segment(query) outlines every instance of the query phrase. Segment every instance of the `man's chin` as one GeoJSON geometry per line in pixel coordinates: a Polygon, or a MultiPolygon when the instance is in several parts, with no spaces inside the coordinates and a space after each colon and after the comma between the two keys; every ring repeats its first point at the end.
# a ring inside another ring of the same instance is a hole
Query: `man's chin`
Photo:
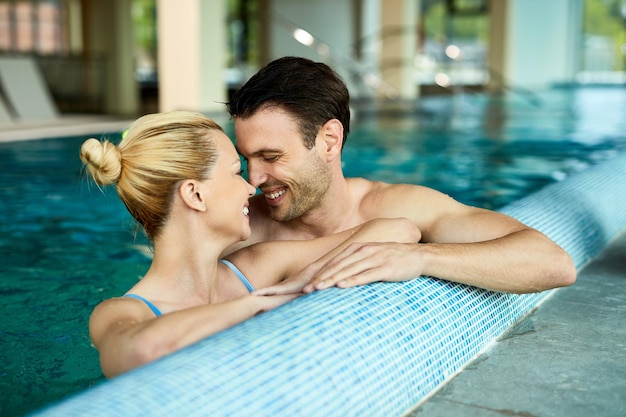
{"type": "Polygon", "coordinates": [[[281,222],[285,221],[284,218],[284,217],[281,213],[276,210],[270,210],[269,212],[269,216],[272,220],[277,222],[281,222]]]}
{"type": "Polygon", "coordinates": [[[294,217],[288,216],[288,214],[276,207],[270,207],[269,213],[269,217],[273,220],[277,222],[285,222],[290,220],[294,217]]]}

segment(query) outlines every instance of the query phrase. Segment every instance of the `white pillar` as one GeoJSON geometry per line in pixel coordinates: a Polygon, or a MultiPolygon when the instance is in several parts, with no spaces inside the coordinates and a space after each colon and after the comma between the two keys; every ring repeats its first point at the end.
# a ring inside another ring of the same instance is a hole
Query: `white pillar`
{"type": "Polygon", "coordinates": [[[78,55],[84,50],[82,27],[82,3],[78,0],[66,0],[67,8],[67,19],[69,42],[69,52],[78,55]]]}
{"type": "Polygon", "coordinates": [[[381,31],[383,35],[380,56],[381,74],[384,81],[396,90],[399,98],[412,99],[418,96],[418,87],[415,72],[414,61],[417,48],[417,37],[418,29],[417,25],[419,14],[418,2],[414,0],[386,0],[381,3],[381,31]]]}
{"type": "Polygon", "coordinates": [[[139,89],[135,74],[135,47],[132,18],[132,0],[114,0],[116,5],[114,19],[116,26],[115,31],[119,33],[115,38],[114,46],[112,50],[113,73],[113,77],[109,77],[108,90],[112,92],[111,99],[114,107],[117,113],[127,115],[135,115],[139,106],[139,89]]]}
{"type": "Polygon", "coordinates": [[[134,52],[134,39],[132,31],[131,0],[90,1],[85,11],[87,22],[85,26],[87,30],[85,47],[89,54],[103,55],[106,60],[105,113],[135,116],[139,105],[139,93],[137,83],[135,79],[134,52]]]}
{"type": "Polygon", "coordinates": [[[190,110],[203,112],[224,111],[227,98],[227,88],[225,82],[226,48],[225,30],[226,14],[226,5],[224,0],[158,0],[157,7],[158,37],[159,111],[190,110]]]}

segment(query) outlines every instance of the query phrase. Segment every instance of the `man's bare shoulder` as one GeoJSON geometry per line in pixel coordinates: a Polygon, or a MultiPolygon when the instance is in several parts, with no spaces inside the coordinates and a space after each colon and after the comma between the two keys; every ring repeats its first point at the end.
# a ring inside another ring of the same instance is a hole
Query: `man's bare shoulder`
{"type": "Polygon", "coordinates": [[[392,184],[379,181],[373,181],[362,178],[350,178],[349,184],[358,205],[360,214],[364,220],[385,217],[406,217],[421,225],[431,221],[445,208],[451,209],[459,204],[448,196],[434,189],[419,185],[402,183],[398,184],[392,184]]]}
{"type": "Polygon", "coordinates": [[[375,198],[381,196],[387,196],[391,194],[406,192],[417,193],[427,193],[435,190],[420,185],[401,183],[397,184],[393,184],[380,181],[374,181],[359,177],[347,178],[350,189],[354,192],[361,195],[362,199],[371,198],[375,198]]]}
{"type": "Polygon", "coordinates": [[[350,188],[354,198],[358,201],[361,206],[377,207],[381,204],[397,204],[396,198],[408,195],[413,198],[422,195],[428,195],[432,190],[426,187],[410,184],[392,184],[380,181],[374,181],[363,178],[349,178],[350,188]]]}

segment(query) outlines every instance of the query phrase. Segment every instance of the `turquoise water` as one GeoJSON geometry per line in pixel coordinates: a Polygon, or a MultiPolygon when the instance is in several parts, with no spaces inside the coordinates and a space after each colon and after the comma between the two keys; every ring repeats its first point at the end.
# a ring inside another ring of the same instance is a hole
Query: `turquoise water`
{"type": "MultiPolygon", "coordinates": [[[[141,233],[137,233],[113,190],[101,191],[84,179],[77,153],[84,136],[0,144],[0,251],[3,261],[0,267],[0,314],[3,318],[0,331],[0,416],[19,416],[95,384],[103,379],[99,369],[97,354],[90,344],[87,331],[88,314],[103,299],[124,293],[146,270],[148,261],[137,248],[146,243],[141,233]]],[[[626,89],[557,90],[541,95],[538,105],[520,97],[493,98],[477,95],[425,99],[418,105],[406,105],[394,112],[355,109],[355,122],[344,152],[345,174],[395,182],[419,183],[437,188],[466,203],[496,209],[529,193],[626,150],[626,89]]],[[[120,135],[112,134],[107,136],[117,141],[120,135]]]]}

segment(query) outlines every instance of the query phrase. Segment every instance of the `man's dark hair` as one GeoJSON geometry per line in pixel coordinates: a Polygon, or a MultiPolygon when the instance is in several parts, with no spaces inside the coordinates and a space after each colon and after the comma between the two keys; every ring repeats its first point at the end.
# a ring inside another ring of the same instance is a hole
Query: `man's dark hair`
{"type": "Polygon", "coordinates": [[[344,144],[349,133],[350,123],[349,92],[343,80],[326,64],[299,57],[283,57],[271,62],[252,77],[235,93],[228,105],[228,111],[232,117],[245,119],[255,114],[257,110],[270,106],[276,106],[289,112],[297,121],[306,147],[310,149],[314,146],[317,133],[324,123],[332,119],[338,119],[344,127],[343,138],[344,144]]]}

